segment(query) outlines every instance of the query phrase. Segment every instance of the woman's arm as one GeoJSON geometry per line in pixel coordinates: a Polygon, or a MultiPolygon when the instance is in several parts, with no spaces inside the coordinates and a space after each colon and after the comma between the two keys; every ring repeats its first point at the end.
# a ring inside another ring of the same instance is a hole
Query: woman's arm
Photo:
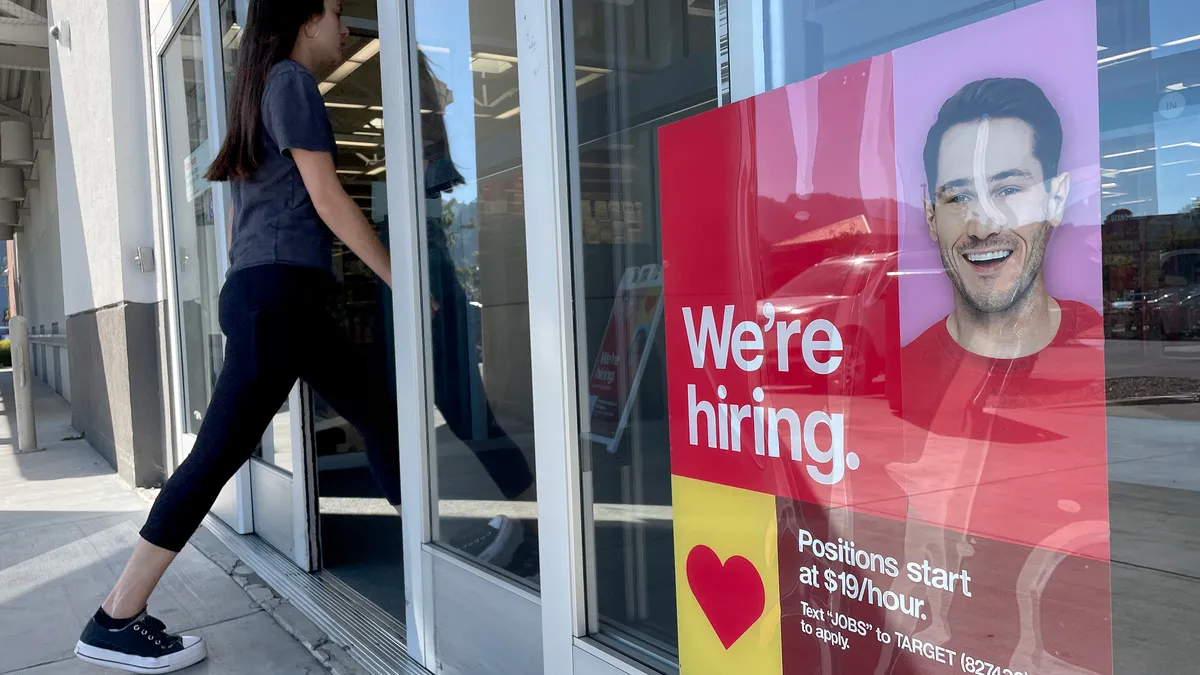
{"type": "Polygon", "coordinates": [[[358,206],[347,194],[337,176],[333,158],[329,153],[292,149],[291,153],[318,214],[334,234],[344,243],[386,283],[391,287],[391,268],[390,255],[358,206]]]}

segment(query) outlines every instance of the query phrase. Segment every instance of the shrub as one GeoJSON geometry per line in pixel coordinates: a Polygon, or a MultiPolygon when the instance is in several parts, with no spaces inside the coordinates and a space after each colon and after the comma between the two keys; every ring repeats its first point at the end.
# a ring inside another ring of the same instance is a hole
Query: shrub
{"type": "Polygon", "coordinates": [[[12,367],[11,349],[10,340],[6,339],[0,341],[0,367],[12,367]]]}

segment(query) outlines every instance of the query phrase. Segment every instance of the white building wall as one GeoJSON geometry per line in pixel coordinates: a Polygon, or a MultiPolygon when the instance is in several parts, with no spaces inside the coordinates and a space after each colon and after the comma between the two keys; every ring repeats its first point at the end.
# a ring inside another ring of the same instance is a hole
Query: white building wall
{"type": "Polygon", "coordinates": [[[112,71],[111,96],[115,146],[119,151],[116,155],[117,199],[122,256],[123,299],[130,302],[152,303],[160,299],[154,272],[142,272],[135,261],[138,247],[153,248],[155,242],[153,210],[154,206],[150,168],[151,132],[148,115],[142,19],[138,0],[121,0],[107,3],[110,27],[121,27],[123,35],[114,35],[110,42],[110,54],[112,71]]]}
{"type": "Polygon", "coordinates": [[[119,233],[118,174],[112,169],[115,158],[119,156],[111,101],[114,73],[110,49],[110,12],[107,4],[88,0],[57,0],[49,7],[51,24],[66,19],[72,25],[70,49],[52,43],[50,50],[53,85],[53,109],[62,259],[66,273],[63,285],[64,305],[67,316],[120,303],[124,297],[123,254],[119,233]]]}
{"type": "Polygon", "coordinates": [[[163,254],[156,240],[156,185],[152,169],[154,157],[147,70],[150,58],[147,33],[151,0],[54,0],[50,7],[50,23],[70,22],[71,42],[50,41],[54,149],[61,273],[60,284],[71,381],[73,422],[128,482],[145,487],[161,483],[166,456],[162,409],[167,385],[162,379],[161,286],[156,270],[140,271],[137,255],[140,249],[153,253],[157,267],[163,254]]]}

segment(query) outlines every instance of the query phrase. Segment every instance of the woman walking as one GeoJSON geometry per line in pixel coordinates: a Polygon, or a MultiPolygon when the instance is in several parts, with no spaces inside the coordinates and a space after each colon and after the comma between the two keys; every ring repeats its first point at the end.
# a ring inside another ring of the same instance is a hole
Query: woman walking
{"type": "Polygon", "coordinates": [[[137,673],[171,673],[201,661],[208,655],[202,638],[169,634],[164,624],[146,613],[147,601],[169,565],[197,529],[223,487],[250,455],[297,380],[301,378],[364,434],[372,474],[391,505],[400,504],[398,446],[394,399],[381,369],[367,362],[323,303],[333,290],[332,245],[336,235],[390,287],[390,256],[356,204],[344,191],[335,170],[335,137],[314,75],[340,64],[343,44],[349,33],[341,21],[342,0],[256,0],[251,3],[231,97],[227,138],[205,178],[231,182],[235,215],[232,219],[229,274],[220,295],[219,316],[226,341],[226,360],[194,446],[157,498],[131,557],[115,587],[83,631],[75,653],[86,661],[137,673]],[[322,354],[312,354],[307,346],[313,333],[322,337],[322,354]]]}

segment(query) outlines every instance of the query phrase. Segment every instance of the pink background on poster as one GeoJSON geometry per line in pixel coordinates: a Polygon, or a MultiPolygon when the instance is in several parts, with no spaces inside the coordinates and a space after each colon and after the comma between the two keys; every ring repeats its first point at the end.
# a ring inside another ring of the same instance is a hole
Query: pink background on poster
{"type": "Polygon", "coordinates": [[[1050,239],[1044,266],[1047,289],[1054,298],[1079,300],[1101,310],[1102,294],[1098,87],[1094,0],[1049,0],[894,51],[895,110],[900,242],[899,269],[905,272],[932,272],[900,276],[901,345],[906,345],[953,310],[952,287],[943,270],[938,249],[929,237],[923,209],[923,196],[927,194],[923,152],[926,136],[942,104],[965,84],[986,77],[1023,77],[1040,86],[1059,112],[1065,131],[1060,171],[1070,171],[1072,185],[1066,217],[1050,239]]]}

